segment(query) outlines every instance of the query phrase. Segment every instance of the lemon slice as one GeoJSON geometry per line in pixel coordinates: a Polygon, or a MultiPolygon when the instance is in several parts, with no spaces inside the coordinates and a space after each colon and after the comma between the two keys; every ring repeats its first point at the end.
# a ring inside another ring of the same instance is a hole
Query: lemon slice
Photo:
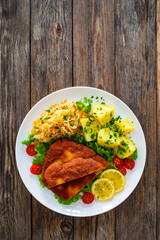
{"type": "Polygon", "coordinates": [[[106,170],[102,173],[101,178],[104,179],[106,178],[113,182],[115,189],[115,193],[117,193],[123,190],[123,189],[125,185],[125,178],[123,174],[117,170],[113,169],[109,169],[107,170],[106,170]]]}
{"type": "Polygon", "coordinates": [[[110,199],[114,196],[115,190],[114,185],[110,180],[106,179],[97,179],[94,183],[93,181],[92,187],[91,189],[92,193],[97,200],[101,201],[105,201],[110,199]]]}

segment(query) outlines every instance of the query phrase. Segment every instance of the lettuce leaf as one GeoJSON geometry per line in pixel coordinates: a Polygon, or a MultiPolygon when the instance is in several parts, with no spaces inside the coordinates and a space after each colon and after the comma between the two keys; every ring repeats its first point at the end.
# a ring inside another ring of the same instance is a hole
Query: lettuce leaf
{"type": "Polygon", "coordinates": [[[83,197],[78,193],[69,200],[65,200],[60,198],[56,195],[54,195],[56,199],[57,199],[59,203],[66,205],[71,205],[69,204],[74,203],[81,199],[83,197]]]}
{"type": "Polygon", "coordinates": [[[135,160],[138,158],[138,154],[137,147],[133,154],[129,157],[130,159],[135,160]]]}
{"type": "Polygon", "coordinates": [[[28,134],[28,136],[27,140],[22,141],[22,144],[24,144],[28,146],[35,140],[34,135],[35,134],[28,134]]]}

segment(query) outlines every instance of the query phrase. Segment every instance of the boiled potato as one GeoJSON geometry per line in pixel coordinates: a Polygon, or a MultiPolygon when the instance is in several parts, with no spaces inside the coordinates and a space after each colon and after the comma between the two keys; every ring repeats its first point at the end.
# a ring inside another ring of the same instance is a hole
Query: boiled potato
{"type": "Polygon", "coordinates": [[[92,118],[84,118],[80,119],[81,124],[83,129],[84,136],[86,141],[92,141],[96,139],[100,128],[100,124],[99,123],[95,118],[91,117],[92,118]]]}
{"type": "Polygon", "coordinates": [[[99,131],[98,138],[98,144],[104,147],[114,148],[118,146],[118,144],[119,146],[121,142],[121,138],[118,135],[118,134],[108,128],[103,128],[99,131]]]}
{"type": "Polygon", "coordinates": [[[123,133],[121,134],[125,135],[128,133],[129,133],[135,129],[135,127],[129,120],[125,119],[121,120],[119,120],[115,122],[115,124],[118,128],[119,133],[123,133]]]}
{"type": "Polygon", "coordinates": [[[121,142],[119,146],[114,149],[116,154],[119,157],[123,159],[124,158],[126,158],[133,154],[136,149],[136,148],[133,142],[128,138],[124,136],[121,137],[121,142]]]}
{"type": "Polygon", "coordinates": [[[114,113],[114,108],[110,106],[104,104],[98,103],[97,103],[93,105],[91,109],[93,115],[99,122],[102,126],[104,126],[108,123],[110,122],[113,117],[114,113]]]}

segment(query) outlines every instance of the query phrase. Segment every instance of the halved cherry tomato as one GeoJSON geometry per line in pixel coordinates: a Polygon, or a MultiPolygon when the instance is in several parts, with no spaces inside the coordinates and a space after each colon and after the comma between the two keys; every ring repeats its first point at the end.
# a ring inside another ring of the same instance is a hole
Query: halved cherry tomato
{"type": "Polygon", "coordinates": [[[122,159],[117,156],[116,155],[113,159],[114,164],[118,167],[119,166],[123,166],[123,159],[122,159]]]}
{"type": "Polygon", "coordinates": [[[26,150],[26,151],[29,156],[33,156],[37,154],[37,152],[35,150],[35,145],[32,144],[28,146],[26,150]]]}
{"type": "Polygon", "coordinates": [[[82,199],[83,203],[88,204],[92,203],[94,199],[94,195],[92,193],[88,192],[84,194],[83,193],[82,199]]]}
{"type": "Polygon", "coordinates": [[[125,168],[120,166],[119,165],[118,170],[125,176],[127,172],[125,168]]]}
{"type": "Polygon", "coordinates": [[[41,165],[37,164],[33,164],[30,169],[30,172],[35,175],[39,175],[42,171],[42,169],[41,165]]]}
{"type": "Polygon", "coordinates": [[[126,168],[131,170],[132,169],[135,167],[135,163],[134,160],[133,160],[129,158],[128,158],[124,160],[124,165],[126,168]]]}

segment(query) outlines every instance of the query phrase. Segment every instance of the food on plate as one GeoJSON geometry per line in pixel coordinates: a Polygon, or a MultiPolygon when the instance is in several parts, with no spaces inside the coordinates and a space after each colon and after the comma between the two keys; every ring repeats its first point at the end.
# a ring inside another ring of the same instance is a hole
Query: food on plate
{"type": "MultiPolygon", "coordinates": [[[[63,184],[61,184],[53,188],[50,188],[50,190],[54,193],[61,199],[66,200],[65,204],[66,203],[70,201],[68,200],[74,199],[72,198],[78,194],[81,190],[82,189],[93,180],[95,179],[99,172],[96,172],[85,176],[63,184]]],[[[79,194],[78,196],[80,196],[79,194]]],[[[88,191],[88,188],[87,189],[88,191]]]]}
{"type": "Polygon", "coordinates": [[[99,122],[102,126],[105,126],[107,122],[108,123],[109,123],[113,117],[114,113],[114,108],[110,106],[100,103],[97,103],[93,105],[91,109],[93,115],[99,122]]]}
{"type": "Polygon", "coordinates": [[[116,132],[113,131],[107,127],[108,128],[103,128],[99,131],[98,136],[98,144],[103,146],[105,147],[114,148],[120,145],[121,141],[122,141],[121,139],[116,132]]]}
{"type": "Polygon", "coordinates": [[[136,149],[135,144],[131,141],[133,140],[131,140],[125,136],[124,135],[121,139],[121,142],[119,146],[115,148],[115,152],[117,156],[118,154],[118,157],[123,158],[121,159],[127,158],[132,155],[135,151],[136,149]]]}
{"type": "Polygon", "coordinates": [[[101,174],[101,178],[106,178],[111,181],[113,182],[115,189],[115,193],[117,193],[123,190],[123,189],[125,185],[125,178],[123,174],[119,171],[115,169],[110,169],[103,171],[103,173],[101,174]]]}
{"type": "Polygon", "coordinates": [[[126,168],[122,166],[119,166],[118,169],[124,176],[127,174],[126,168]]]}
{"type": "Polygon", "coordinates": [[[115,124],[118,128],[118,132],[120,132],[124,135],[127,135],[125,134],[129,133],[135,129],[135,127],[129,120],[125,119],[119,119],[119,120],[115,122],[115,124]]]}
{"type": "Polygon", "coordinates": [[[115,193],[115,188],[113,182],[108,179],[104,178],[100,178],[93,182],[92,187],[92,193],[97,200],[102,201],[110,200],[114,195],[115,193]]]}
{"type": "Polygon", "coordinates": [[[33,133],[36,140],[36,141],[43,142],[47,142],[54,138],[59,138],[66,134],[68,135],[72,135],[80,131],[81,128],[80,119],[89,115],[83,111],[85,110],[83,109],[79,110],[75,102],[70,103],[66,100],[60,102],[60,104],[55,104],[48,108],[50,109],[45,110],[38,119],[34,121],[33,125],[33,129],[31,131],[32,135],[33,133]]]}
{"type": "Polygon", "coordinates": [[[26,151],[29,156],[33,156],[32,165],[30,169],[31,173],[37,176],[42,187],[46,187],[54,193],[59,203],[68,205],[82,199],[83,203],[90,204],[95,198],[100,201],[105,201],[111,199],[115,193],[122,191],[125,185],[125,181],[126,169],[133,169],[137,158],[137,150],[132,140],[125,135],[135,129],[134,125],[127,119],[123,119],[119,116],[114,119],[114,107],[105,104],[105,99],[96,97],[95,99],[96,103],[93,104],[94,95],[90,98],[83,98],[76,102],[72,101],[70,104],[67,100],[62,100],[60,104],[55,104],[43,111],[40,117],[35,120],[30,134],[27,140],[24,140],[22,143],[27,145],[26,151]]]}
{"type": "Polygon", "coordinates": [[[135,166],[135,164],[134,160],[133,160],[129,158],[128,158],[124,160],[124,164],[125,168],[132,170],[135,166]]]}
{"type": "Polygon", "coordinates": [[[114,164],[118,167],[121,166],[121,168],[124,164],[124,160],[120,158],[117,156],[116,155],[113,159],[114,164]]]}
{"type": "Polygon", "coordinates": [[[83,193],[82,200],[85,204],[89,204],[93,202],[94,200],[94,195],[90,192],[88,192],[84,194],[83,193]]]}
{"type": "Polygon", "coordinates": [[[73,180],[81,178],[80,181],[83,181],[82,177],[90,174],[100,172],[111,164],[103,158],[96,154],[96,152],[89,148],[81,144],[76,143],[67,139],[60,140],[60,139],[53,143],[48,151],[44,160],[44,165],[42,175],[42,181],[47,188],[53,188],[58,185],[69,182],[73,181],[73,180]]]}
{"type": "Polygon", "coordinates": [[[98,133],[100,128],[100,124],[99,123],[95,118],[91,117],[87,118],[81,118],[80,121],[81,124],[83,129],[84,136],[86,141],[92,141],[97,139],[98,133]]]}
{"type": "Polygon", "coordinates": [[[42,170],[42,168],[40,164],[33,164],[30,168],[30,172],[35,175],[37,175],[41,174],[42,170]]]}
{"type": "Polygon", "coordinates": [[[26,151],[29,156],[33,156],[37,154],[37,152],[35,150],[35,145],[31,144],[32,145],[27,146],[26,151]]]}

